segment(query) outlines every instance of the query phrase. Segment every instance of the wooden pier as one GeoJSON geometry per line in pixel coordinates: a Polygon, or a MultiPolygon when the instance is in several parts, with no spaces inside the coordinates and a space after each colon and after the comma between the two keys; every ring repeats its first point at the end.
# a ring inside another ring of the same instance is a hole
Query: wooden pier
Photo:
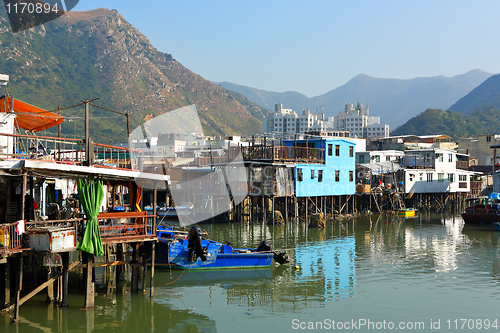
{"type": "MultiPolygon", "coordinates": [[[[156,214],[144,212],[142,205],[142,187],[147,185],[156,194],[155,184],[160,182],[169,183],[169,176],[143,173],[133,169],[128,148],[94,144],[86,148],[83,142],[51,137],[41,137],[25,135],[6,135],[16,139],[19,146],[39,146],[47,140],[61,147],[50,154],[13,154],[0,161],[0,218],[7,223],[0,224],[0,300],[2,313],[13,312],[13,321],[18,322],[21,305],[40,292],[46,291],[48,302],[55,302],[62,307],[68,306],[69,271],[79,270],[84,287],[84,300],[80,306],[91,309],[94,305],[95,285],[95,267],[105,267],[109,279],[110,267],[114,267],[116,276],[110,279],[116,285],[125,266],[132,271],[131,292],[146,292],[146,262],[144,245],[151,244],[153,259],[156,240],[156,214]],[[103,208],[93,207],[97,211],[105,209],[95,217],[99,234],[98,239],[104,249],[105,262],[96,262],[96,253],[77,250],[77,246],[90,226],[90,220],[86,211],[80,211],[83,198],[76,194],[76,183],[83,179],[101,184],[104,202],[103,208]],[[140,173],[142,183],[135,182],[140,173]],[[69,142],[71,149],[63,148],[69,142]],[[95,156],[101,157],[96,163],[95,156]]],[[[149,273],[151,298],[154,291],[154,258],[149,273]]]]}

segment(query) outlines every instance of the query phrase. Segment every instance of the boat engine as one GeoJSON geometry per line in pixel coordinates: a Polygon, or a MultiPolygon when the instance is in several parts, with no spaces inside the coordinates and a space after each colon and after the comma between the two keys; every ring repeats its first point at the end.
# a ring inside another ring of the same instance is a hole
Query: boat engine
{"type": "Polygon", "coordinates": [[[262,241],[256,249],[257,252],[272,252],[272,245],[268,242],[266,241],[262,241]]]}
{"type": "Polygon", "coordinates": [[[207,260],[207,249],[202,247],[203,231],[197,226],[193,226],[190,230],[188,234],[188,239],[189,261],[192,262],[196,262],[199,257],[203,262],[207,260]]]}
{"type": "Polygon", "coordinates": [[[257,252],[272,252],[273,254],[273,259],[280,264],[284,264],[289,262],[290,260],[289,256],[287,256],[285,252],[279,253],[279,254],[275,252],[272,250],[272,246],[269,242],[265,241],[262,241],[256,249],[257,252]]]}
{"type": "Polygon", "coordinates": [[[278,254],[278,253],[273,252],[274,254],[273,259],[280,264],[284,264],[289,262],[290,261],[290,257],[284,252],[278,254]]]}

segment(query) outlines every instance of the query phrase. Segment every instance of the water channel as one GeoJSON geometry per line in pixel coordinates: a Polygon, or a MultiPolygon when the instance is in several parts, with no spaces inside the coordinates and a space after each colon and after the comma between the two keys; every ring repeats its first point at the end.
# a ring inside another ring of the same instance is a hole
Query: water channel
{"type": "Polygon", "coordinates": [[[157,267],[155,279],[155,297],[151,300],[147,294],[132,294],[126,290],[111,294],[102,291],[97,294],[94,310],[82,310],[83,294],[76,292],[70,294],[68,309],[44,303],[45,295],[39,295],[22,306],[20,324],[10,324],[11,316],[2,316],[0,326],[4,332],[272,332],[293,332],[305,330],[352,330],[371,331],[410,330],[422,332],[500,330],[500,302],[499,291],[500,285],[499,234],[486,226],[465,226],[460,216],[453,216],[419,213],[416,218],[403,220],[384,215],[329,222],[326,229],[313,229],[302,223],[291,223],[283,227],[274,227],[259,223],[207,224],[202,226],[213,240],[230,241],[235,247],[255,247],[263,240],[271,241],[275,249],[286,249],[292,260],[288,265],[255,270],[227,270],[199,272],[170,270],[157,267]]]}

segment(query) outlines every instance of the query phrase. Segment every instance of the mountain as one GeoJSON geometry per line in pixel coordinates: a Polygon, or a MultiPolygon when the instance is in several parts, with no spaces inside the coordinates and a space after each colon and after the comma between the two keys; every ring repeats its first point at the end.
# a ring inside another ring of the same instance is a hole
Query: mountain
{"type": "MultiPolygon", "coordinates": [[[[146,116],[153,116],[195,103],[206,134],[253,134],[261,131],[261,116],[268,111],[249,101],[243,95],[222,88],[208,81],[184,67],[169,54],[156,50],[146,37],[125,20],[117,11],[102,8],[86,12],[71,12],[44,25],[17,33],[11,33],[6,13],[0,10],[0,73],[10,75],[10,81],[7,87],[9,93],[14,97],[37,106],[52,110],[78,104],[84,99],[100,98],[94,103],[104,107],[131,114],[132,129],[141,124],[146,116]]],[[[126,129],[124,117],[91,106],[91,117],[90,127],[91,137],[97,142],[112,143],[126,141],[126,129]]],[[[61,111],[67,118],[62,126],[63,136],[83,137],[83,106],[61,111]]]]}
{"type": "Polygon", "coordinates": [[[464,114],[469,114],[476,110],[481,109],[487,106],[492,106],[500,110],[500,75],[497,74],[492,76],[465,96],[458,100],[456,103],[449,107],[450,110],[464,114]]]}
{"type": "Polygon", "coordinates": [[[381,116],[381,122],[389,124],[393,128],[399,125],[428,108],[444,108],[468,93],[493,74],[476,69],[463,74],[452,77],[437,76],[433,77],[423,77],[406,80],[400,79],[394,79],[376,78],[363,74],[358,75],[342,86],[319,96],[309,98],[297,92],[276,93],[237,85],[226,82],[217,83],[222,87],[241,93],[246,96],[249,100],[270,110],[274,110],[274,103],[283,103],[284,107],[293,109],[300,112],[304,108],[315,110],[317,106],[323,106],[327,116],[335,116],[339,111],[343,111],[345,103],[355,103],[359,102],[370,105],[370,116],[381,116]]]}
{"type": "Polygon", "coordinates": [[[456,139],[479,135],[496,134],[500,125],[500,110],[490,106],[488,106],[481,110],[477,109],[469,114],[466,115],[448,110],[447,111],[436,109],[428,109],[417,116],[412,118],[392,132],[391,135],[405,135],[409,134],[418,135],[445,134],[456,139]]]}

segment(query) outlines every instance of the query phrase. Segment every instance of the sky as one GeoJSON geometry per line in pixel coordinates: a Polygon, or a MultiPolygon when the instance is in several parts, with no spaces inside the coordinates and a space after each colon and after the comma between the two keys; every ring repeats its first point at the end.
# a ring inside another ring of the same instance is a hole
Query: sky
{"type": "Polygon", "coordinates": [[[442,75],[450,77],[478,69],[491,73],[500,73],[500,51],[498,15],[500,11],[500,1],[423,0],[417,1],[299,0],[228,0],[152,0],[146,1],[114,0],[80,0],[73,11],[84,11],[103,7],[117,10],[130,23],[149,39],[155,48],[171,55],[184,66],[208,80],[216,82],[226,81],[237,84],[275,92],[296,91],[310,97],[321,95],[344,84],[357,75],[363,73],[373,77],[406,79],[442,75]]]}

